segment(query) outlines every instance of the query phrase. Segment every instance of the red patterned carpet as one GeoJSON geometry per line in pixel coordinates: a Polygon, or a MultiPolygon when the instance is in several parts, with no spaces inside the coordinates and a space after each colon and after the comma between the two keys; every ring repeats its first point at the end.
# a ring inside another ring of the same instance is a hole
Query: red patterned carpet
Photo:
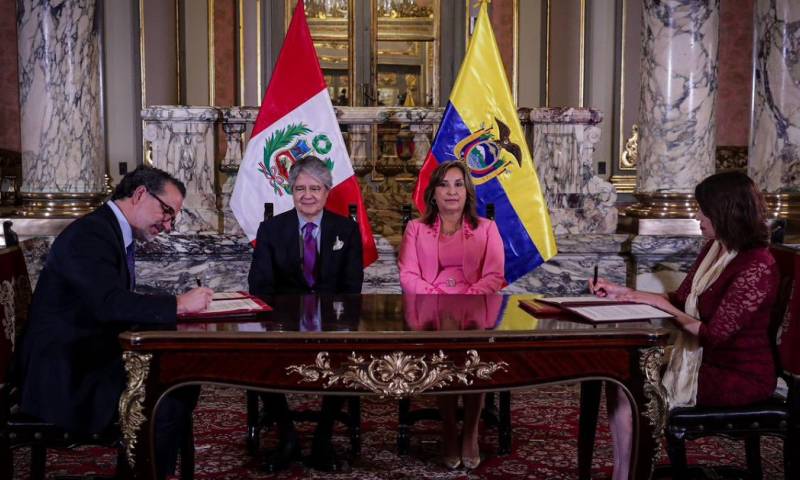
{"type": "MultiPolygon", "coordinates": [[[[481,447],[486,459],[475,472],[449,471],[438,465],[438,423],[422,421],[413,428],[410,456],[397,456],[396,449],[397,402],[368,397],[363,399],[362,454],[348,474],[324,475],[297,464],[290,470],[274,476],[265,475],[259,468],[260,459],[248,456],[244,446],[245,424],[244,394],[243,390],[205,386],[195,417],[197,479],[316,478],[357,479],[459,479],[468,478],[505,479],[572,479],[577,477],[577,435],[578,393],[576,385],[544,387],[512,395],[513,425],[513,455],[501,457],[493,456],[497,444],[496,431],[490,427],[482,434],[481,447]]],[[[48,477],[71,475],[113,475],[116,456],[113,450],[99,448],[53,451],[48,454],[48,477]]],[[[714,439],[690,443],[688,449],[690,463],[744,466],[743,445],[737,442],[714,439]]],[[[592,478],[601,479],[611,478],[611,451],[604,411],[601,415],[592,478]]],[[[761,445],[765,479],[783,479],[782,441],[768,437],[761,445]]],[[[20,449],[15,454],[15,478],[28,479],[29,449],[20,449]]],[[[349,444],[343,428],[333,439],[338,452],[345,452],[349,444]]],[[[309,447],[312,425],[299,426],[304,435],[304,447],[309,447]]],[[[291,402],[313,405],[317,401],[313,398],[293,397],[291,402]]],[[[274,436],[268,432],[262,437],[265,448],[274,445],[274,436]]],[[[413,403],[417,406],[432,400],[422,399],[413,403]]],[[[666,462],[666,455],[662,452],[662,463],[666,462]]]]}

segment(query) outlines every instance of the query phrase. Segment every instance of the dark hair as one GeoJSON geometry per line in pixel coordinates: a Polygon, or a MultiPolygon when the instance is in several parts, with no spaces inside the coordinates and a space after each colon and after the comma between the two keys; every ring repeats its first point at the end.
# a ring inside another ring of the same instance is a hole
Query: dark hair
{"type": "Polygon", "coordinates": [[[768,245],[768,230],[763,196],[754,183],[746,174],[738,171],[728,171],[708,176],[695,187],[695,198],[703,214],[709,218],[715,231],[717,239],[729,250],[742,251],[768,245]]]}
{"type": "Polygon", "coordinates": [[[434,198],[436,188],[443,180],[447,172],[451,169],[458,169],[463,175],[466,192],[466,198],[463,213],[472,228],[477,228],[478,222],[478,216],[476,212],[477,202],[476,191],[467,167],[461,161],[450,161],[441,164],[435,169],[427,186],[424,195],[426,207],[425,211],[422,216],[421,221],[427,225],[433,225],[436,220],[439,211],[434,198]]]}
{"type": "Polygon", "coordinates": [[[172,183],[179,191],[184,198],[186,194],[186,189],[183,183],[168,173],[155,167],[140,165],[133,171],[125,175],[115,189],[110,200],[116,200],[131,197],[136,189],[140,186],[145,186],[147,190],[154,194],[158,194],[163,193],[164,187],[167,182],[172,183]]]}

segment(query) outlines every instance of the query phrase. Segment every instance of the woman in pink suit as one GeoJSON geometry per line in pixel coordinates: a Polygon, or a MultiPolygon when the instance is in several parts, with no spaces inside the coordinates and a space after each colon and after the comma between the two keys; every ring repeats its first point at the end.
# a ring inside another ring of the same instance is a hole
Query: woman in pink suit
{"type": "MultiPolygon", "coordinates": [[[[421,219],[411,221],[406,228],[400,249],[398,264],[403,292],[409,294],[493,294],[504,286],[504,253],[502,240],[494,222],[478,217],[476,211],[476,193],[467,168],[463,163],[455,161],[441,164],[433,173],[425,192],[426,209],[421,219]]],[[[478,423],[484,400],[484,394],[463,395],[464,419],[460,446],[458,435],[456,414],[458,398],[453,395],[441,395],[437,397],[443,422],[444,448],[444,464],[453,470],[462,464],[472,470],[480,464],[478,441],[478,423]]]]}

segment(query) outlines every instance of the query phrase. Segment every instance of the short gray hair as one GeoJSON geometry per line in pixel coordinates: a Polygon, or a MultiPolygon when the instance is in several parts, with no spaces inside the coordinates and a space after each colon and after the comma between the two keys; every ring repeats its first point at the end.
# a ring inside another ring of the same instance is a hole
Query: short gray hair
{"type": "Polygon", "coordinates": [[[326,163],[317,157],[308,155],[295,162],[289,173],[289,185],[292,190],[300,173],[304,173],[311,176],[324,185],[329,191],[332,187],[332,174],[326,163]]]}

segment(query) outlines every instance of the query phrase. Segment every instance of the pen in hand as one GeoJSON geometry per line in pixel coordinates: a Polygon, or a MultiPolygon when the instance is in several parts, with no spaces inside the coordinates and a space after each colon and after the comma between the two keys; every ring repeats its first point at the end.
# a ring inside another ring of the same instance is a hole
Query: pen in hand
{"type": "Polygon", "coordinates": [[[594,265],[593,280],[591,285],[591,289],[592,293],[599,297],[606,297],[607,293],[604,288],[597,288],[598,276],[598,265],[594,265]]]}

